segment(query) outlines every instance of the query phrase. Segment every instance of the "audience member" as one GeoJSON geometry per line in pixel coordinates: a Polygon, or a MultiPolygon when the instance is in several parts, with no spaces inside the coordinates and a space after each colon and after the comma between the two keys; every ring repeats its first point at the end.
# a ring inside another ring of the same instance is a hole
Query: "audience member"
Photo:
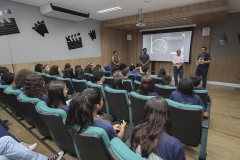
{"type": "Polygon", "coordinates": [[[130,73],[128,68],[125,68],[122,72],[123,81],[124,80],[131,80],[132,86],[134,85],[132,79],[127,78],[129,77],[129,73],[130,73]]]}
{"type": "Polygon", "coordinates": [[[148,73],[148,65],[143,65],[141,66],[142,70],[143,73],[141,73],[139,74],[143,76],[148,75],[147,71],[148,73]]]}
{"type": "Polygon", "coordinates": [[[140,94],[150,96],[160,96],[155,92],[154,91],[154,81],[152,77],[150,76],[152,75],[146,75],[141,78],[141,82],[140,89],[136,91],[140,94]]]}
{"type": "Polygon", "coordinates": [[[14,73],[8,72],[6,72],[2,74],[1,76],[2,82],[3,80],[5,84],[13,87],[14,85],[14,73]]]}
{"type": "Polygon", "coordinates": [[[49,74],[50,70],[50,66],[47,64],[46,63],[43,67],[43,71],[45,74],[49,74]]]}
{"type": "Polygon", "coordinates": [[[20,70],[17,74],[15,78],[15,86],[12,88],[20,90],[24,92],[25,91],[24,84],[25,86],[26,77],[34,72],[31,71],[26,69],[21,69],[23,70],[20,70]]]}
{"type": "Polygon", "coordinates": [[[35,72],[37,72],[42,73],[43,71],[43,65],[39,63],[37,64],[36,64],[35,68],[35,72]]]}
{"type": "Polygon", "coordinates": [[[84,72],[82,68],[79,68],[75,69],[75,77],[74,78],[78,80],[84,80],[84,72]]]}
{"type": "Polygon", "coordinates": [[[84,70],[85,74],[86,73],[92,74],[92,70],[90,66],[86,66],[84,70]]]}
{"type": "Polygon", "coordinates": [[[88,66],[91,66],[89,67],[94,68],[94,64],[93,63],[89,63],[88,66]]]}
{"type": "Polygon", "coordinates": [[[159,73],[157,77],[162,78],[163,78],[164,75],[165,77],[166,73],[165,69],[161,68],[159,71],[159,73]]]}
{"type": "Polygon", "coordinates": [[[201,82],[201,77],[197,76],[198,75],[194,75],[189,77],[193,82],[194,86],[194,90],[206,90],[202,87],[198,87],[201,82]]]}
{"type": "Polygon", "coordinates": [[[53,65],[50,69],[49,75],[54,76],[61,77],[59,71],[60,71],[59,66],[55,65],[53,65]]]}
{"type": "Polygon", "coordinates": [[[64,69],[65,70],[72,67],[71,66],[69,63],[68,63],[66,63],[64,69]]]}
{"type": "Polygon", "coordinates": [[[70,79],[74,78],[73,68],[69,68],[65,69],[64,73],[63,78],[72,78],[70,79]]]}
{"type": "Polygon", "coordinates": [[[172,77],[168,75],[164,75],[162,79],[164,83],[165,86],[172,86],[173,85],[172,82],[172,77]]]}
{"type": "Polygon", "coordinates": [[[75,70],[82,67],[80,66],[82,65],[76,65],[75,68],[75,70]]]}
{"type": "Polygon", "coordinates": [[[137,68],[133,65],[132,64],[129,68],[130,72],[131,75],[132,73],[135,77],[136,80],[137,78],[138,73],[136,71],[135,73],[135,68],[137,68]]]}
{"type": "Polygon", "coordinates": [[[123,63],[122,62],[119,66],[119,70],[120,74],[126,67],[127,69],[127,65],[123,63]]]}
{"type": "Polygon", "coordinates": [[[112,70],[112,75],[110,77],[118,76],[119,75],[119,71],[118,67],[113,67],[112,70]]]}
{"type": "Polygon", "coordinates": [[[171,136],[171,129],[172,123],[170,114],[170,110],[167,103],[164,98],[160,97],[155,97],[149,100],[148,100],[145,106],[143,111],[144,115],[141,123],[135,127],[132,133],[131,140],[131,149],[141,156],[145,158],[153,160],[153,159],[176,160],[186,160],[183,147],[180,141],[174,137],[171,136]]]}
{"type": "Polygon", "coordinates": [[[68,90],[65,83],[62,81],[53,81],[49,83],[48,97],[47,104],[49,107],[54,108],[58,108],[63,109],[67,114],[69,109],[69,108],[66,103],[66,98],[68,90]]]}
{"type": "Polygon", "coordinates": [[[107,86],[111,87],[107,84],[103,84],[105,80],[104,73],[103,71],[95,71],[94,70],[93,75],[97,82],[95,83],[102,85],[103,85],[104,88],[107,86]]]}
{"type": "Polygon", "coordinates": [[[119,90],[123,90],[123,81],[122,76],[114,76],[113,79],[113,83],[112,88],[115,89],[119,90]]]}
{"type": "Polygon", "coordinates": [[[102,65],[98,64],[97,63],[96,67],[100,68],[101,71],[105,71],[105,69],[100,66],[102,65]]]}
{"type": "Polygon", "coordinates": [[[96,71],[100,71],[102,70],[98,67],[96,67],[92,69],[92,73],[94,73],[96,71]]]}
{"type": "Polygon", "coordinates": [[[4,81],[1,79],[1,75],[6,72],[10,72],[9,71],[6,67],[1,67],[0,65],[0,84],[5,85],[6,85],[4,81]]]}
{"type": "Polygon", "coordinates": [[[177,91],[172,92],[172,93],[169,98],[170,99],[177,102],[190,105],[199,105],[203,107],[204,112],[204,116],[206,117],[210,116],[209,115],[200,97],[194,93],[193,89],[194,89],[193,81],[191,79],[187,78],[180,79],[177,91]]]}

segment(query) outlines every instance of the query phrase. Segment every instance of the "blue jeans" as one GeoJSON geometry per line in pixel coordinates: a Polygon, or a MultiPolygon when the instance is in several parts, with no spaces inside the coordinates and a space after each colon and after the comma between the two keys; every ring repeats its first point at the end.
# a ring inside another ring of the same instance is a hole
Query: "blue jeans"
{"type": "Polygon", "coordinates": [[[205,90],[206,87],[206,83],[207,79],[208,70],[201,70],[197,69],[196,71],[196,75],[199,76],[203,77],[202,78],[202,86],[205,90]]]}
{"type": "Polygon", "coordinates": [[[175,65],[174,68],[174,74],[175,86],[178,86],[178,76],[179,74],[181,80],[183,78],[184,70],[183,72],[183,67],[182,66],[179,68],[178,69],[175,65]]]}
{"type": "Polygon", "coordinates": [[[3,160],[13,160],[11,159],[18,160],[46,160],[49,158],[39,153],[34,152],[25,147],[16,141],[11,137],[9,136],[5,136],[1,138],[0,139],[0,159],[3,160]]]}

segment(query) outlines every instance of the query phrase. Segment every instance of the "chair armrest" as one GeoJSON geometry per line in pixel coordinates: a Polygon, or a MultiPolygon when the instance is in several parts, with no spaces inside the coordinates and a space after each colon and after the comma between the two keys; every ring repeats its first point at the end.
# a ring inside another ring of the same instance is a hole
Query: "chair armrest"
{"type": "Polygon", "coordinates": [[[205,118],[207,117],[203,117],[202,127],[205,128],[209,129],[207,128],[209,128],[210,118],[211,117],[205,118]]]}

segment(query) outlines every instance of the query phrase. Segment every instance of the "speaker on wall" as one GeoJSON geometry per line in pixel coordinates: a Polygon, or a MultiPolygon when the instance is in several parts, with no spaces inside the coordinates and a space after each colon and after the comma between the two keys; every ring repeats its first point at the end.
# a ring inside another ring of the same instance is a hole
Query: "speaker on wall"
{"type": "Polygon", "coordinates": [[[204,30],[203,31],[202,36],[209,36],[210,34],[210,27],[206,27],[202,29],[204,30]]]}
{"type": "Polygon", "coordinates": [[[220,35],[219,40],[221,45],[228,44],[228,42],[229,44],[228,39],[225,33],[224,33],[220,35]]]}
{"type": "Polygon", "coordinates": [[[127,40],[132,40],[132,34],[127,34],[127,40]]]}

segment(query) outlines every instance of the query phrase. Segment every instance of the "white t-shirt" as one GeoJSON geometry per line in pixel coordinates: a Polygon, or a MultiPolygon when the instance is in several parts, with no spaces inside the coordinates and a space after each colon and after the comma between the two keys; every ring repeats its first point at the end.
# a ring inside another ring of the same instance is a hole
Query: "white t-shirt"
{"type": "Polygon", "coordinates": [[[174,66],[180,66],[175,63],[178,63],[183,62],[184,64],[185,59],[184,55],[181,54],[180,56],[176,55],[173,56],[173,58],[172,62],[174,66]]]}

